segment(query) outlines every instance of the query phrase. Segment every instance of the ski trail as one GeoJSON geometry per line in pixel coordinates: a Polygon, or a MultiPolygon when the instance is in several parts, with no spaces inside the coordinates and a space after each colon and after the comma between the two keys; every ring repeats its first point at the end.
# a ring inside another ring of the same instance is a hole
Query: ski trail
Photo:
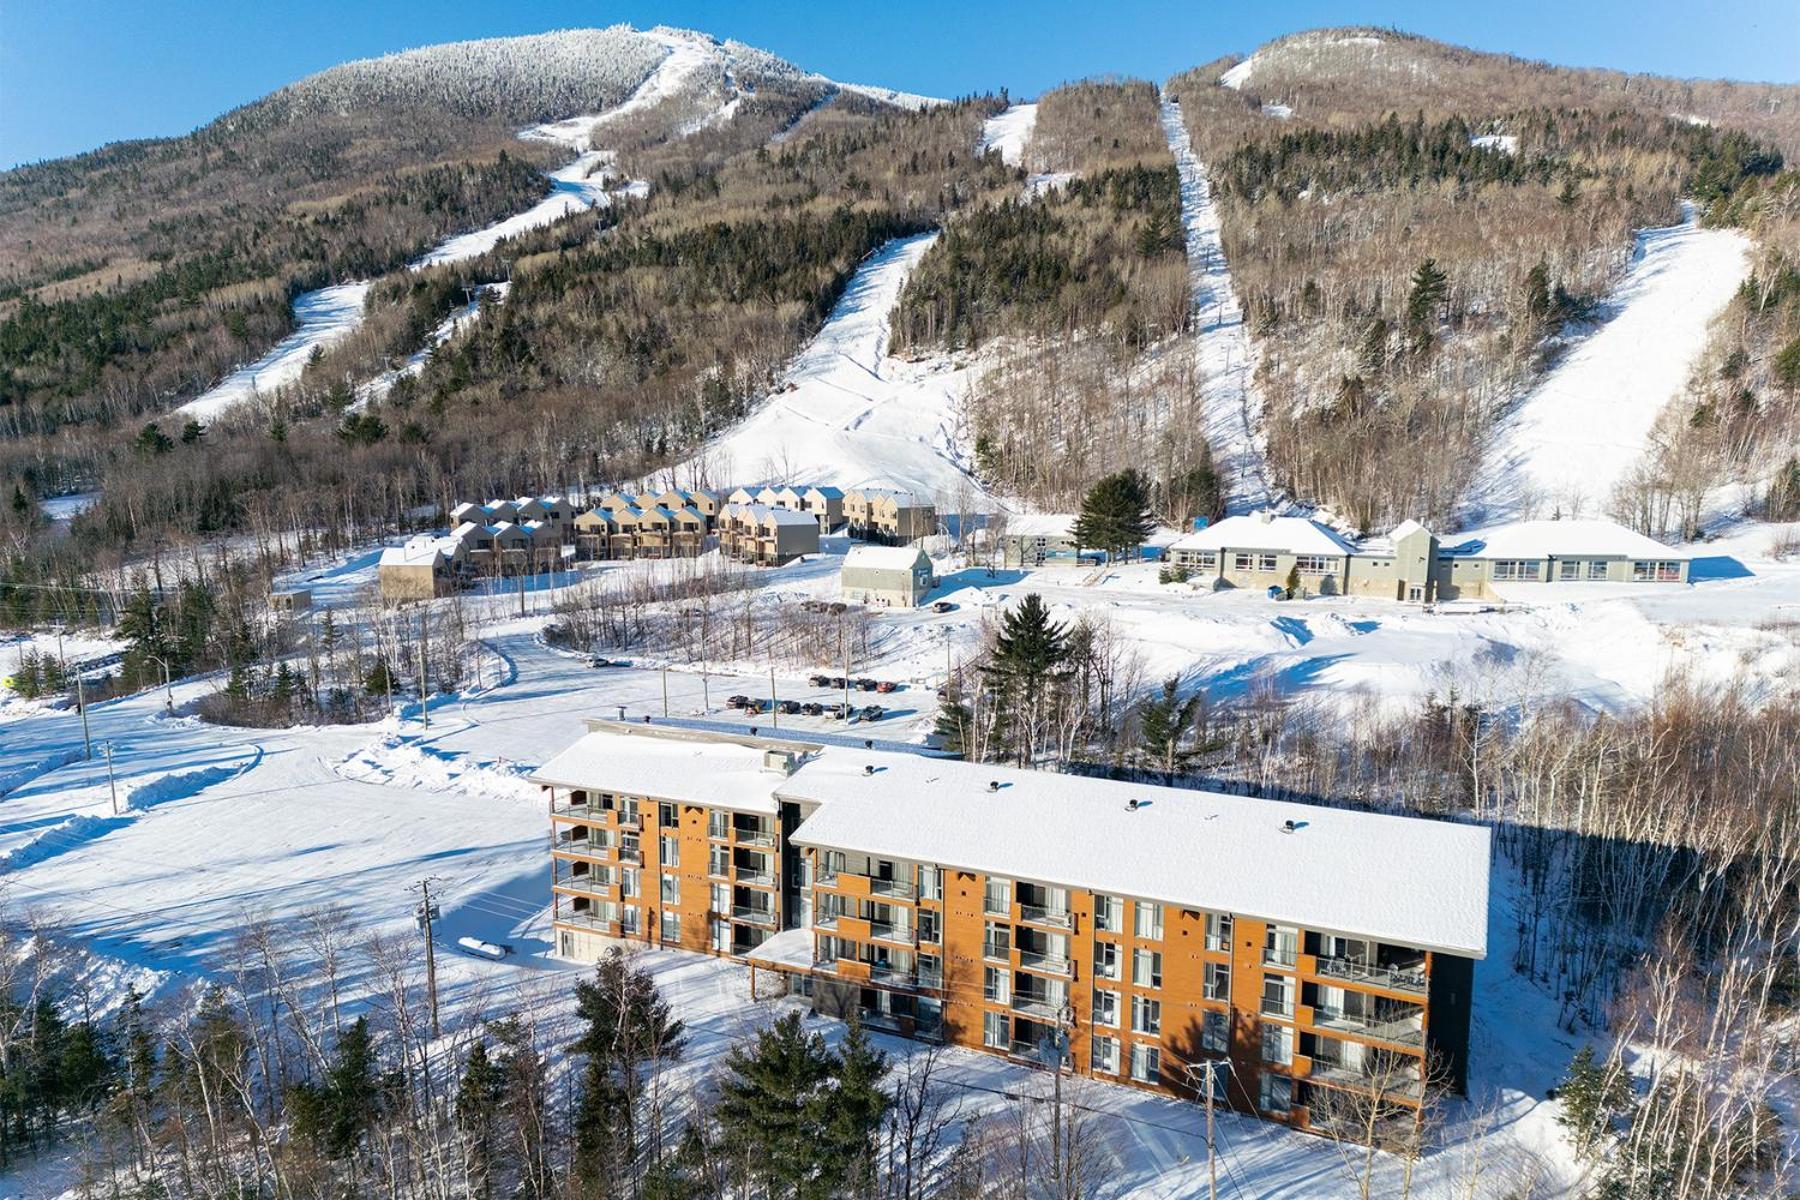
{"type": "Polygon", "coordinates": [[[844,487],[894,487],[941,499],[965,494],[993,505],[973,476],[965,450],[961,414],[971,372],[939,357],[919,364],[889,356],[890,316],[908,277],[940,235],[932,232],[892,240],[869,255],[858,267],[818,334],[791,362],[776,390],[742,421],[716,436],[681,472],[726,478],[738,483],[802,481],[844,487]]]}
{"type": "Polygon", "coordinates": [[[1177,103],[1164,93],[1160,97],[1162,125],[1179,172],[1182,214],[1192,289],[1192,319],[1196,327],[1204,433],[1217,462],[1225,469],[1229,483],[1228,506],[1234,513],[1271,505],[1277,497],[1269,481],[1262,435],[1262,404],[1253,387],[1254,353],[1222,248],[1219,216],[1201,163],[1195,154],[1177,103]]]}
{"type": "Polygon", "coordinates": [[[996,149],[1001,154],[1002,160],[1008,166],[1017,167],[1022,165],[1025,148],[1034,130],[1038,114],[1038,105],[1034,103],[1012,105],[984,122],[976,153],[980,156],[996,149]]]}
{"type": "Polygon", "coordinates": [[[298,381],[314,350],[329,346],[353,333],[362,324],[365,298],[372,284],[363,281],[331,286],[299,294],[292,303],[296,329],[259,358],[234,369],[209,391],[173,410],[173,417],[208,423],[230,409],[298,381]]]}
{"type": "Polygon", "coordinates": [[[1608,300],[1602,324],[1586,335],[1548,372],[1500,424],[1469,503],[1472,521],[1517,518],[1541,509],[1597,515],[1606,511],[1615,487],[1644,459],[1658,415],[1685,386],[1693,363],[1704,350],[1711,321],[1730,300],[1750,268],[1750,242],[1738,231],[1701,229],[1691,202],[1681,224],[1638,231],[1630,267],[1608,300]]]}

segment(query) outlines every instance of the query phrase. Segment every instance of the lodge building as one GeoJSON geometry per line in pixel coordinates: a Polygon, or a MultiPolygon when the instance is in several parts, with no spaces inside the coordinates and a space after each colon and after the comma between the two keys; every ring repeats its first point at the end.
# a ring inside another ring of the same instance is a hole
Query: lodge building
{"type": "Polygon", "coordinates": [[[1461,1090],[1466,1079],[1473,963],[1485,956],[1489,833],[1481,827],[954,761],[917,754],[590,720],[588,733],[533,776],[549,797],[556,952],[583,961],[620,942],[667,946],[747,961],[754,982],[775,974],[829,1016],[857,1015],[870,1026],[1192,1098],[1209,1075],[1221,1103],[1304,1129],[1329,1132],[1348,1098],[1372,1099],[1393,1121],[1418,1113],[1429,1082],[1461,1090]]]}

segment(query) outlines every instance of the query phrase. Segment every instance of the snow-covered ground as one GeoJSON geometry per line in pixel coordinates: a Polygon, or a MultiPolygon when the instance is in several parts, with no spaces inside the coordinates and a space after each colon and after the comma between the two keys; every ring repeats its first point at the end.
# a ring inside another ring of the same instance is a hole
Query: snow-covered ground
{"type": "Polygon", "coordinates": [[[888,105],[915,111],[947,105],[949,100],[875,85],[835,82],[835,86],[844,91],[851,92],[888,105]]]}
{"type": "Polygon", "coordinates": [[[1471,500],[1472,515],[1492,520],[1528,512],[1605,514],[1615,487],[1642,459],[1658,416],[1686,384],[1693,364],[1704,348],[1710,323],[1730,299],[1749,269],[1749,240],[1735,230],[1700,229],[1693,205],[1686,205],[1682,224],[1640,231],[1630,269],[1608,301],[1607,312],[1597,327],[1581,336],[1501,424],[1471,500]]]}
{"type": "Polygon", "coordinates": [[[912,363],[888,355],[889,317],[906,278],[938,236],[930,233],[893,240],[870,255],[859,267],[819,333],[790,365],[777,389],[750,416],[709,443],[677,476],[702,475],[711,481],[738,484],[797,481],[852,487],[885,486],[910,490],[945,501],[965,495],[983,510],[997,506],[970,476],[960,410],[971,372],[940,357],[912,363]]]}
{"type": "Polygon", "coordinates": [[[1016,167],[1022,165],[1025,148],[1034,130],[1038,114],[1038,105],[1034,103],[1012,105],[984,122],[976,153],[984,154],[997,149],[1007,165],[1016,167]]]}
{"type": "Polygon", "coordinates": [[[454,311],[430,331],[423,346],[398,366],[389,369],[357,387],[353,409],[359,410],[371,402],[383,399],[400,379],[419,374],[437,349],[480,315],[484,303],[503,303],[511,282],[503,281],[482,286],[474,298],[454,311]]]}
{"type": "Polygon", "coordinates": [[[1229,474],[1229,507],[1236,512],[1266,506],[1275,498],[1268,479],[1263,443],[1261,402],[1253,386],[1254,352],[1222,247],[1219,216],[1202,164],[1196,156],[1178,104],[1165,93],[1161,99],[1162,124],[1179,171],[1182,211],[1192,290],[1193,322],[1197,330],[1204,431],[1216,459],[1229,474]]]}
{"type": "Polygon", "coordinates": [[[353,281],[300,294],[292,304],[296,328],[262,357],[235,369],[213,388],[173,411],[175,418],[209,423],[226,411],[298,381],[314,350],[325,348],[354,332],[362,324],[365,299],[371,283],[353,281]]]}
{"type": "Polygon", "coordinates": [[[40,502],[40,509],[51,522],[67,523],[99,502],[102,493],[95,491],[88,491],[49,498],[40,502]]]}

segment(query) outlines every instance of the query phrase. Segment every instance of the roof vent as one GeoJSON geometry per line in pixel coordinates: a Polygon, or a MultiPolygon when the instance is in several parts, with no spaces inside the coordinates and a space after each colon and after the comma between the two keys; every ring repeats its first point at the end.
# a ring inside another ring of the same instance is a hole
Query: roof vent
{"type": "Polygon", "coordinates": [[[996,793],[1000,790],[1001,784],[999,780],[990,780],[988,786],[988,791],[991,793],[996,793]]]}
{"type": "Polygon", "coordinates": [[[864,764],[863,773],[866,776],[872,776],[875,770],[873,764],[864,764]]]}
{"type": "Polygon", "coordinates": [[[1134,812],[1138,810],[1140,806],[1140,801],[1134,797],[1127,800],[1125,807],[1127,811],[1134,812]]]}
{"type": "Polygon", "coordinates": [[[1295,821],[1291,820],[1287,820],[1283,822],[1283,832],[1289,834],[1294,833],[1298,827],[1295,821]]]}

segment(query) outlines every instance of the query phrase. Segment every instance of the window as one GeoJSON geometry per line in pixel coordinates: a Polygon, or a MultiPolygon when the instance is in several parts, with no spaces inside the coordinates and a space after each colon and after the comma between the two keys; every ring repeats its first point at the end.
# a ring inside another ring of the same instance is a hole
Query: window
{"type": "Polygon", "coordinates": [[[660,898],[663,905],[679,905],[681,901],[679,877],[671,874],[660,875],[660,898]]]}
{"type": "Polygon", "coordinates": [[[1116,1038],[1105,1036],[1095,1036],[1092,1040],[1091,1070],[1117,1075],[1119,1069],[1119,1043],[1116,1038]]]}
{"type": "Polygon", "coordinates": [[[1004,1049],[1009,1047],[1008,1017],[1004,1014],[990,1012],[983,1015],[983,1043],[985,1047],[1004,1049]]]}
{"type": "Polygon", "coordinates": [[[658,844],[659,864],[665,867],[674,867],[679,865],[679,839],[672,835],[659,835],[658,844]]]}
{"type": "MultiPolygon", "coordinates": [[[[723,884],[713,884],[710,889],[711,895],[710,912],[722,916],[728,916],[731,912],[731,895],[730,886],[723,884]]],[[[665,897],[665,903],[676,903],[669,900],[665,897]]]]}
{"type": "Polygon", "coordinates": [[[921,985],[927,987],[940,987],[942,983],[942,958],[936,955],[922,954],[918,957],[918,980],[921,985]]]}
{"type": "Polygon", "coordinates": [[[1120,997],[1119,993],[1098,989],[1094,990],[1093,1021],[1095,1025],[1114,1028],[1119,1026],[1120,997]]]}
{"type": "Polygon", "coordinates": [[[730,820],[728,813],[720,809],[709,810],[708,825],[708,837],[715,839],[725,839],[729,836],[730,820]]]}
{"type": "Polygon", "coordinates": [[[676,828],[679,824],[679,810],[675,804],[666,802],[658,802],[658,824],[665,828],[676,828]]]}
{"type": "Polygon", "coordinates": [[[1119,932],[1123,929],[1122,910],[1122,902],[1119,897],[1100,894],[1094,896],[1095,912],[1095,924],[1098,931],[1119,932]]]}
{"type": "Polygon", "coordinates": [[[1491,567],[1491,577],[1497,581],[1540,581],[1542,563],[1538,560],[1495,560],[1491,567]]]}
{"type": "Polygon", "coordinates": [[[636,868],[623,868],[620,873],[622,895],[626,897],[635,897],[640,895],[640,870],[636,868]]]}
{"type": "Polygon", "coordinates": [[[1135,902],[1135,935],[1141,939],[1160,940],[1163,936],[1163,910],[1160,904],[1141,902],[1135,902]]]}
{"type": "Polygon", "coordinates": [[[626,935],[637,935],[641,930],[640,910],[638,906],[632,905],[624,905],[621,910],[621,932],[626,935]]]}
{"type": "Polygon", "coordinates": [[[1233,556],[1234,569],[1240,572],[1253,572],[1272,573],[1277,570],[1277,559],[1274,554],[1237,552],[1233,556]]]}
{"type": "Polygon", "coordinates": [[[1132,1019],[1132,1029],[1138,1034],[1160,1035],[1160,1001],[1133,995],[1131,1003],[1132,1019]]]}
{"type": "Polygon", "coordinates": [[[918,893],[921,899],[930,900],[937,900],[942,898],[942,874],[940,869],[934,866],[919,866],[918,871],[918,893]]]}
{"type": "Polygon", "coordinates": [[[1295,567],[1301,574],[1322,575],[1333,573],[1336,569],[1338,560],[1327,556],[1313,555],[1298,555],[1295,561],[1295,567]]]}
{"type": "Polygon", "coordinates": [[[993,922],[988,922],[985,929],[984,940],[984,957],[992,959],[1007,959],[1010,955],[1010,930],[1008,926],[993,922]]]}
{"type": "Polygon", "coordinates": [[[1205,946],[1208,951],[1221,952],[1229,952],[1231,948],[1232,926],[1232,917],[1228,914],[1219,914],[1207,913],[1206,920],[1205,946]]]}
{"type": "Polygon", "coordinates": [[[1557,579],[1565,581],[1572,581],[1581,579],[1583,563],[1579,560],[1565,559],[1559,561],[1557,565],[1557,579]]]}
{"type": "Polygon", "coordinates": [[[1264,1024],[1262,1028],[1262,1044],[1261,1049],[1263,1062],[1278,1065],[1288,1065],[1292,1063],[1293,1053],[1294,1031],[1288,1026],[1272,1024],[1264,1024]]]}
{"type": "Polygon", "coordinates": [[[1160,1048],[1151,1045],[1133,1044],[1130,1051],[1130,1075],[1133,1080],[1149,1083],[1160,1082],[1160,1048]]]}
{"type": "Polygon", "coordinates": [[[1263,1014],[1289,1019],[1294,1016],[1294,993],[1295,981],[1290,976],[1267,974],[1263,980],[1261,1010],[1263,1014]]]}
{"type": "Polygon", "coordinates": [[[1009,880],[1003,879],[989,878],[984,885],[984,911],[990,914],[1003,915],[1010,915],[1011,884],[1009,880]]]}
{"type": "Polygon", "coordinates": [[[1292,1093],[1292,1081],[1285,1077],[1268,1074],[1261,1075],[1259,1105],[1263,1111],[1273,1114],[1286,1114],[1290,1108],[1292,1093]]]}
{"type": "Polygon", "coordinates": [[[1223,1001],[1228,1002],[1230,998],[1230,968],[1227,964],[1207,963],[1204,969],[1204,997],[1209,1000],[1223,1001]]]}
{"type": "Polygon", "coordinates": [[[708,846],[708,875],[724,878],[729,876],[730,858],[730,851],[728,847],[722,846],[708,846]]]}
{"type": "Polygon", "coordinates": [[[1202,1048],[1208,1052],[1222,1054],[1229,1050],[1229,1013],[1221,1011],[1209,1010],[1203,1013],[1202,1032],[1202,1048]]]}
{"type": "Polygon", "coordinates": [[[1265,965],[1292,969],[1297,963],[1299,941],[1297,928],[1272,925],[1266,928],[1264,955],[1265,965]]]}
{"type": "Polygon", "coordinates": [[[1633,563],[1633,580],[1641,582],[1680,582],[1680,563],[1673,561],[1640,561],[1633,563]]]}
{"type": "Polygon", "coordinates": [[[1609,578],[1609,563],[1604,560],[1591,560],[1588,564],[1587,576],[1588,580],[1605,580],[1609,578]]]}
{"type": "Polygon", "coordinates": [[[1162,955],[1158,952],[1143,950],[1135,950],[1133,956],[1133,982],[1135,986],[1147,988],[1160,988],[1162,984],[1162,955]]]}
{"type": "Polygon", "coordinates": [[[1121,976],[1119,947],[1115,944],[1096,941],[1094,945],[1094,973],[1097,978],[1112,980],[1119,980],[1121,976]]]}
{"type": "Polygon", "coordinates": [[[681,922],[679,913],[664,911],[660,918],[661,929],[660,936],[665,943],[679,943],[681,939],[681,922]]]}
{"type": "Polygon", "coordinates": [[[1010,971],[989,966],[984,968],[984,998],[991,1002],[1004,1004],[1010,1002],[1010,971]]]}
{"type": "Polygon", "coordinates": [[[920,909],[917,914],[917,919],[920,942],[935,943],[940,941],[938,925],[940,916],[935,910],[920,909]]]}

